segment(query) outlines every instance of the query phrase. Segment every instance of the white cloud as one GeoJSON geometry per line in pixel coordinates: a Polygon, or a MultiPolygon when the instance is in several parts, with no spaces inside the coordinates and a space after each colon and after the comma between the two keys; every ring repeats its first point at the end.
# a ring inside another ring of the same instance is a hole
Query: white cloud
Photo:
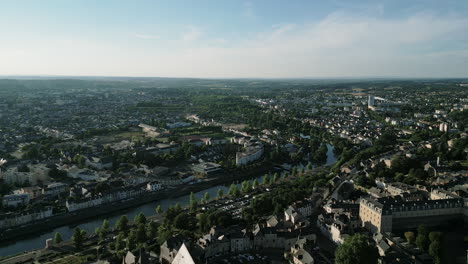
{"type": "Polygon", "coordinates": [[[136,34],[135,37],[141,39],[149,40],[160,39],[160,36],[159,35],[155,35],[141,34],[136,34]]]}
{"type": "Polygon", "coordinates": [[[219,45],[225,43],[222,35],[207,41],[201,41],[202,29],[190,25],[180,39],[187,41],[186,45],[169,47],[162,51],[159,47],[142,48],[116,42],[112,43],[99,43],[86,40],[57,40],[51,39],[24,41],[18,44],[12,40],[3,41],[0,51],[0,58],[9,63],[0,63],[0,71],[4,74],[19,74],[106,75],[188,77],[353,77],[369,76],[392,77],[467,77],[468,61],[468,17],[444,16],[428,13],[419,13],[408,17],[388,19],[371,16],[359,16],[342,12],[331,14],[320,21],[306,24],[283,24],[271,27],[268,31],[238,41],[228,40],[229,45],[219,45]],[[198,39],[195,46],[190,42],[198,39]]]}
{"type": "Polygon", "coordinates": [[[190,25],[191,26],[187,26],[187,31],[182,34],[181,39],[185,41],[194,41],[198,39],[199,39],[202,34],[202,30],[198,27],[190,25]]]}

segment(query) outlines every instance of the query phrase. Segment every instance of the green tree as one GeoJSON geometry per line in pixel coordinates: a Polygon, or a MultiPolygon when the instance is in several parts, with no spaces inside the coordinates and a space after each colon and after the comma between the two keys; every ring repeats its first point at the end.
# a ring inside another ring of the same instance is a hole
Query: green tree
{"type": "Polygon", "coordinates": [[[126,234],[129,228],[129,221],[126,215],[122,215],[116,223],[115,228],[119,231],[124,232],[126,234]]]}
{"type": "Polygon", "coordinates": [[[222,198],[224,194],[223,189],[219,188],[217,191],[217,196],[218,198],[222,198]]]}
{"type": "Polygon", "coordinates": [[[421,224],[418,228],[418,232],[415,243],[418,247],[419,248],[425,251],[428,249],[429,243],[429,236],[428,238],[429,233],[426,226],[422,225],[421,224]]]}
{"type": "Polygon", "coordinates": [[[208,215],[208,213],[202,213],[197,215],[197,222],[199,229],[199,231],[203,233],[207,232],[210,226],[208,215]]]}
{"type": "Polygon", "coordinates": [[[127,249],[131,251],[135,249],[137,244],[137,236],[135,230],[131,230],[127,238],[126,245],[127,249]]]}
{"type": "Polygon", "coordinates": [[[146,223],[146,217],[141,211],[139,214],[134,217],[134,223],[137,225],[141,224],[145,225],[146,223]]]}
{"type": "Polygon", "coordinates": [[[368,243],[368,237],[362,234],[356,234],[345,239],[344,243],[340,245],[337,249],[335,253],[335,264],[354,264],[358,263],[363,264],[373,264],[377,263],[378,256],[378,252],[376,247],[368,243]]]}
{"type": "Polygon", "coordinates": [[[197,206],[197,200],[196,200],[193,192],[191,192],[190,195],[189,205],[190,207],[190,211],[192,211],[192,212],[196,210],[197,206]]]}
{"type": "Polygon", "coordinates": [[[439,264],[441,263],[442,255],[442,250],[441,241],[437,239],[430,243],[428,253],[434,258],[434,262],[435,264],[439,264]]]}
{"type": "Polygon", "coordinates": [[[207,192],[206,191],[203,197],[203,198],[207,204],[207,202],[208,202],[210,198],[210,194],[207,192]]]}
{"type": "Polygon", "coordinates": [[[278,179],[279,175],[278,177],[278,173],[274,173],[272,181],[274,182],[272,183],[276,183],[278,179]]]}
{"type": "Polygon", "coordinates": [[[137,242],[142,243],[146,242],[147,238],[146,228],[145,224],[141,223],[139,223],[137,229],[136,234],[136,238],[137,242]]]}
{"type": "Polygon", "coordinates": [[[118,251],[123,249],[124,245],[125,234],[122,232],[120,232],[117,237],[116,239],[115,246],[115,250],[118,251]]]}
{"type": "Polygon", "coordinates": [[[157,214],[161,214],[163,211],[161,207],[161,205],[158,205],[155,210],[157,214]]]}
{"type": "Polygon", "coordinates": [[[78,227],[76,227],[72,236],[72,240],[74,243],[76,249],[81,250],[83,246],[84,241],[85,239],[86,231],[81,229],[78,227]]]}
{"type": "Polygon", "coordinates": [[[58,232],[56,232],[54,236],[54,241],[53,239],[54,244],[58,244],[62,242],[63,240],[61,234],[58,232]]]}
{"type": "Polygon", "coordinates": [[[414,244],[415,240],[415,236],[414,232],[408,232],[410,231],[406,232],[405,231],[404,235],[408,243],[413,244],[414,244]]]}
{"type": "Polygon", "coordinates": [[[180,213],[174,220],[174,226],[179,229],[182,230],[189,230],[190,228],[190,215],[186,213],[180,213]]]}
{"type": "Polygon", "coordinates": [[[105,232],[106,232],[108,231],[110,226],[108,220],[106,219],[104,219],[102,224],[101,226],[101,230],[105,232]]]}
{"type": "Polygon", "coordinates": [[[434,231],[429,233],[429,238],[430,242],[432,242],[437,241],[435,240],[441,241],[443,235],[442,232],[441,232],[434,231]]]}
{"type": "Polygon", "coordinates": [[[293,176],[293,177],[297,175],[297,167],[295,166],[293,166],[291,172],[291,176],[293,176]]]}
{"type": "Polygon", "coordinates": [[[247,180],[243,182],[242,183],[241,188],[241,192],[244,193],[248,193],[251,189],[250,182],[251,181],[247,180]]]}
{"type": "Polygon", "coordinates": [[[233,184],[231,184],[228,192],[229,195],[232,196],[236,195],[237,191],[237,185],[233,184]]]}
{"type": "Polygon", "coordinates": [[[149,240],[153,239],[157,237],[158,228],[157,223],[153,221],[149,221],[149,223],[147,225],[147,236],[149,240]]]}
{"type": "Polygon", "coordinates": [[[255,178],[252,184],[252,188],[255,189],[258,187],[258,180],[256,179],[255,178]]]}
{"type": "Polygon", "coordinates": [[[265,174],[262,179],[262,185],[267,185],[269,182],[269,175],[267,174],[265,174]]]}

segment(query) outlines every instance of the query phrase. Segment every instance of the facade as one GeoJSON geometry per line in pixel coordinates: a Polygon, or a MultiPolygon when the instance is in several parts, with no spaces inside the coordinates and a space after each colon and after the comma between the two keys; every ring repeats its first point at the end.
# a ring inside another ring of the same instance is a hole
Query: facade
{"type": "Polygon", "coordinates": [[[244,152],[237,152],[236,155],[236,165],[239,166],[245,165],[250,163],[261,158],[263,154],[264,150],[262,145],[257,145],[253,146],[248,146],[244,152]]]}
{"type": "Polygon", "coordinates": [[[69,212],[72,212],[78,210],[85,209],[91,207],[99,206],[117,201],[124,200],[124,199],[133,198],[142,195],[148,191],[143,188],[141,188],[138,186],[130,188],[121,188],[101,196],[96,197],[92,197],[78,200],[66,200],[66,206],[69,212]]]}
{"type": "MultiPolygon", "coordinates": [[[[42,188],[35,186],[33,187],[24,187],[19,190],[18,191],[17,193],[22,194],[28,194],[30,197],[30,199],[34,199],[41,195],[42,193],[42,188]]],[[[14,192],[16,193],[16,191],[14,192]]]]}
{"type": "Polygon", "coordinates": [[[41,210],[31,210],[25,211],[18,213],[13,213],[0,215],[0,229],[6,229],[14,227],[31,223],[35,221],[44,219],[53,215],[53,207],[47,207],[41,210]]]}
{"type": "Polygon", "coordinates": [[[421,201],[406,201],[398,197],[387,197],[378,199],[370,198],[361,198],[359,215],[362,225],[373,232],[390,232],[404,228],[406,229],[416,227],[421,224],[429,225],[436,225],[448,220],[461,218],[463,214],[463,199],[445,199],[421,201]]]}
{"type": "Polygon", "coordinates": [[[155,181],[147,183],[146,188],[147,191],[157,191],[162,189],[162,184],[158,181],[155,181]]]}
{"type": "Polygon", "coordinates": [[[22,194],[17,194],[7,195],[3,196],[2,203],[4,207],[16,207],[20,205],[25,205],[29,204],[30,199],[30,195],[26,193],[22,194]]]}
{"type": "Polygon", "coordinates": [[[68,185],[63,183],[57,182],[56,183],[52,183],[47,185],[47,186],[42,189],[42,194],[54,196],[67,191],[68,185]]]}
{"type": "Polygon", "coordinates": [[[212,162],[204,162],[193,166],[192,169],[195,172],[202,175],[208,175],[219,172],[222,170],[222,166],[216,163],[212,162]]]}

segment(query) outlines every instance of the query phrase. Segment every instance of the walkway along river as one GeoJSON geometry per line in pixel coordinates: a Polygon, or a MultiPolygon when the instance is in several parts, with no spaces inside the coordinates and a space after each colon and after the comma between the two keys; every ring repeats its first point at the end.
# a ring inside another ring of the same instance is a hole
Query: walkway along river
{"type": "MultiPolygon", "coordinates": [[[[188,205],[189,201],[189,195],[183,195],[183,196],[151,202],[134,208],[125,209],[109,215],[103,215],[94,217],[76,225],[59,227],[52,230],[48,230],[43,233],[38,234],[6,244],[0,248],[0,256],[7,256],[44,247],[46,239],[53,238],[55,233],[59,232],[64,240],[70,239],[76,226],[77,226],[85,230],[89,233],[94,233],[95,227],[100,227],[104,219],[108,219],[111,226],[114,226],[115,222],[119,219],[121,215],[127,215],[130,220],[133,220],[134,216],[142,212],[146,215],[154,215],[156,206],[160,204],[163,210],[178,203],[182,206],[188,205]]],[[[216,197],[218,189],[223,189],[225,195],[228,191],[230,185],[219,185],[194,193],[196,199],[200,200],[207,191],[212,198],[216,197]]],[[[333,146],[327,144],[328,149],[326,165],[332,164],[336,162],[336,158],[333,152],[333,146]]],[[[258,179],[260,183],[263,175],[259,175],[258,179]]]]}

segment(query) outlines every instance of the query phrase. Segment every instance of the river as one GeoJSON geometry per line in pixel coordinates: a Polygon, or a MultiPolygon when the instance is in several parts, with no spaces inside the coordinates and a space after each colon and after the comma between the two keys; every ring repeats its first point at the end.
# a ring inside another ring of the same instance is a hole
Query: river
{"type": "MultiPolygon", "coordinates": [[[[175,198],[167,199],[151,202],[140,206],[119,211],[109,215],[97,216],[95,218],[84,220],[85,221],[76,225],[90,233],[94,233],[95,228],[101,226],[104,219],[108,219],[110,226],[114,226],[115,222],[119,219],[121,215],[127,215],[131,221],[138,214],[142,212],[146,215],[154,215],[157,205],[161,205],[162,209],[165,210],[169,207],[178,203],[182,206],[188,205],[189,201],[189,194],[175,198]]],[[[59,232],[64,240],[69,240],[71,237],[76,226],[63,226],[54,229],[46,231],[33,237],[27,237],[22,239],[5,245],[0,248],[0,256],[6,256],[21,253],[19,252],[28,251],[44,247],[46,239],[53,238],[55,233],[59,232]]],[[[222,188],[225,194],[228,193],[229,185],[218,185],[193,194],[198,201],[200,200],[207,191],[209,193],[211,198],[216,197],[218,189],[222,188]]],[[[335,163],[337,160],[333,152],[333,146],[327,144],[328,149],[326,165],[335,163]]],[[[259,176],[258,180],[260,183],[263,176],[259,176]]]]}

